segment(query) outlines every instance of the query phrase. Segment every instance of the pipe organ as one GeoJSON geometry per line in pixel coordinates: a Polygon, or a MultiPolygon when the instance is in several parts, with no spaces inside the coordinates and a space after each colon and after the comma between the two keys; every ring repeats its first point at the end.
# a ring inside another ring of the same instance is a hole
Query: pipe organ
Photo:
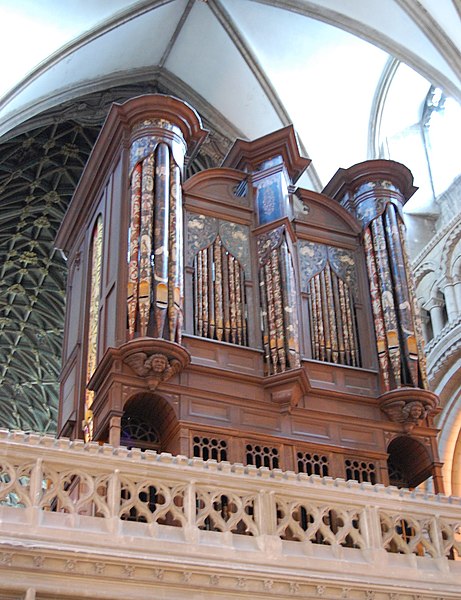
{"type": "Polygon", "coordinates": [[[206,135],[196,111],[178,99],[153,94],[113,106],[73,198],[56,243],[68,254],[69,278],[59,421],[61,435],[153,449],[145,436],[137,440],[136,431],[148,431],[156,450],[199,457],[224,456],[226,460],[317,473],[321,456],[321,474],[389,483],[389,465],[411,448],[417,458],[398,479],[415,486],[432,474],[437,489],[442,489],[432,416],[437,409],[437,397],[427,390],[421,332],[405,246],[401,207],[414,190],[410,172],[401,164],[374,160],[338,172],[322,193],[296,188],[296,181],[311,162],[301,156],[292,126],[253,141],[237,140],[220,167],[202,171],[185,180],[184,166],[198,150],[206,135]]]}

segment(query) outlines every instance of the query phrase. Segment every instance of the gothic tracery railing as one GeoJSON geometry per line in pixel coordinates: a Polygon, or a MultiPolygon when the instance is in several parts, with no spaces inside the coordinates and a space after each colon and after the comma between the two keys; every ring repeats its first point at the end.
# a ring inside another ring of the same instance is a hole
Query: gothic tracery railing
{"type": "MultiPolygon", "coordinates": [[[[313,475],[285,473],[277,469],[271,472],[267,467],[242,466],[216,462],[167,454],[89,444],[0,430],[0,509],[23,510],[38,523],[44,522],[36,513],[48,512],[47,523],[53,518],[60,522],[60,514],[82,516],[99,520],[110,519],[135,522],[142,526],[166,527],[246,536],[251,538],[270,537],[279,542],[297,542],[361,551],[368,562],[370,549],[388,553],[421,556],[427,559],[457,559],[461,554],[461,505],[460,500],[349,481],[334,480],[313,475]]],[[[65,521],[65,527],[78,527],[78,520],[65,521]]],[[[11,513],[3,512],[6,520],[11,513]]]]}

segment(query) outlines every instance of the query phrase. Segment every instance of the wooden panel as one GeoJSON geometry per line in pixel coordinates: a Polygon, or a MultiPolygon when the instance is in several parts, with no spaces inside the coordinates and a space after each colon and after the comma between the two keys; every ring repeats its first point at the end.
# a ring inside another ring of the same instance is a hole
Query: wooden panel
{"type": "Polygon", "coordinates": [[[378,378],[377,373],[367,370],[338,365],[331,363],[309,360],[304,360],[303,363],[312,386],[322,389],[338,391],[345,393],[368,397],[374,397],[378,395],[378,378]]]}
{"type": "Polygon", "coordinates": [[[378,394],[378,378],[373,374],[371,375],[365,372],[356,371],[354,372],[344,372],[344,385],[346,389],[352,393],[368,396],[378,394]]]}
{"type": "Polygon", "coordinates": [[[193,336],[185,335],[182,342],[192,355],[194,364],[198,364],[215,367],[221,369],[252,375],[263,376],[262,352],[256,349],[248,348],[226,343],[193,336]]]}
{"type": "Polygon", "coordinates": [[[76,393],[75,385],[76,381],[76,365],[74,364],[73,368],[69,372],[61,384],[61,426],[71,417],[76,407],[75,395],[76,393]]]}
{"type": "Polygon", "coordinates": [[[281,431],[281,425],[279,416],[275,414],[246,410],[242,410],[241,419],[241,424],[244,426],[250,426],[255,431],[259,430],[274,431],[278,432],[281,431]]]}
{"type": "Polygon", "coordinates": [[[104,317],[105,327],[104,325],[105,338],[103,341],[104,348],[111,347],[115,347],[115,327],[114,325],[116,317],[116,300],[117,302],[116,293],[116,289],[114,284],[107,294],[105,303],[104,308],[104,317]]]}
{"type": "Polygon", "coordinates": [[[208,402],[195,399],[191,399],[189,406],[189,416],[198,417],[222,422],[223,423],[231,423],[231,406],[215,403],[208,402]]]}
{"type": "Polygon", "coordinates": [[[262,396],[262,391],[256,386],[252,385],[233,379],[224,378],[217,376],[215,377],[208,374],[203,374],[190,371],[188,383],[190,387],[206,391],[208,393],[213,392],[219,395],[226,395],[235,398],[241,398],[247,400],[255,400],[258,396],[262,396]]]}
{"type": "Polygon", "coordinates": [[[67,321],[65,351],[65,357],[67,360],[74,350],[78,340],[81,321],[82,297],[82,264],[77,266],[75,261],[73,266],[70,270],[71,279],[69,283],[67,299],[67,321]]]}
{"type": "Polygon", "coordinates": [[[317,423],[310,421],[297,420],[293,419],[292,424],[292,433],[295,435],[301,435],[307,439],[329,441],[332,439],[331,429],[331,425],[327,423],[317,423]]]}
{"type": "Polygon", "coordinates": [[[343,443],[352,445],[357,447],[366,446],[376,448],[380,446],[377,435],[377,432],[373,429],[362,427],[340,427],[340,441],[343,443]]]}
{"type": "Polygon", "coordinates": [[[255,370],[257,370],[259,365],[258,364],[260,360],[260,356],[258,355],[251,354],[239,352],[238,350],[229,349],[227,353],[226,362],[228,368],[232,370],[237,369],[241,373],[246,371],[253,374],[255,370]]]}
{"type": "Polygon", "coordinates": [[[121,161],[119,160],[110,179],[107,198],[108,202],[106,220],[106,224],[108,236],[106,260],[107,268],[105,281],[107,286],[111,286],[117,275],[120,249],[120,208],[122,192],[121,161]]]}
{"type": "Polygon", "coordinates": [[[219,365],[219,358],[218,347],[213,344],[206,344],[202,343],[202,340],[184,339],[184,344],[192,355],[194,359],[194,363],[201,364],[207,364],[211,366],[218,367],[219,365]]]}

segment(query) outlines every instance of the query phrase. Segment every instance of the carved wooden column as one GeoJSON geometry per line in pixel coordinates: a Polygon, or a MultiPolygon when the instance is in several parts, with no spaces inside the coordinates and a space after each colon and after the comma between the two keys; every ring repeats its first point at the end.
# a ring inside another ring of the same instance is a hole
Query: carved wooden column
{"type": "Polygon", "coordinates": [[[127,399],[150,392],[179,373],[190,361],[189,353],[181,345],[183,298],[183,226],[182,181],[185,162],[194,154],[206,135],[196,112],[188,105],[174,98],[160,95],[146,95],[112,107],[81,178],[58,236],[57,245],[64,250],[73,264],[77,255],[84,268],[80,275],[78,292],[75,281],[69,280],[70,295],[61,396],[60,430],[74,436],[80,436],[79,425],[82,421],[85,440],[109,438],[115,445],[120,439],[120,421],[127,399]],[[78,415],[71,429],[69,414],[78,415]],[[66,407],[66,402],[74,406],[72,414],[66,407]],[[70,335],[73,326],[77,330],[70,335]]]}

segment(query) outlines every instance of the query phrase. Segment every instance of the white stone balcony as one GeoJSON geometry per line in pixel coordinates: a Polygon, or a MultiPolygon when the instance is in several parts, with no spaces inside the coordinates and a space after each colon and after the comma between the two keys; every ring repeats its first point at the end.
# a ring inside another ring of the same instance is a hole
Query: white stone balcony
{"type": "Polygon", "coordinates": [[[211,461],[91,444],[0,430],[0,598],[159,598],[163,599],[240,598],[306,598],[378,600],[440,600],[461,598],[461,500],[394,488],[211,461]]]}

